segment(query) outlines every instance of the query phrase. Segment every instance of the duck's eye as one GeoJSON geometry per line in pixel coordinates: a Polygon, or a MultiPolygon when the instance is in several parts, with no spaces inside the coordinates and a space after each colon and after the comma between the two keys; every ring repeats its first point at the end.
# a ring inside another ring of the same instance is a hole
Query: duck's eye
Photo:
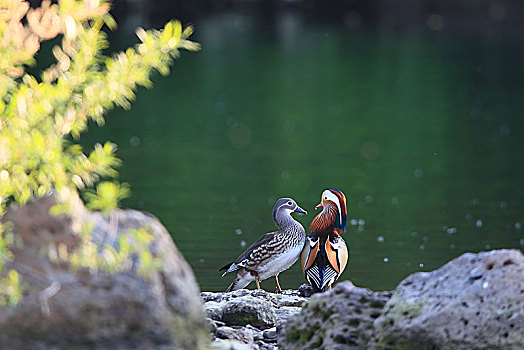
{"type": "Polygon", "coordinates": [[[290,205],[294,204],[290,201],[286,204],[290,205]]]}
{"type": "Polygon", "coordinates": [[[325,197],[324,196],[324,200],[327,200],[329,198],[325,197]]]}

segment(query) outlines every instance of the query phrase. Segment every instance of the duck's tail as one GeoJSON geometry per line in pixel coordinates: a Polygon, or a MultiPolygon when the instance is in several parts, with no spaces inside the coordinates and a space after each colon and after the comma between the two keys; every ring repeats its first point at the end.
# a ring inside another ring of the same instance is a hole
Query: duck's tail
{"type": "Polygon", "coordinates": [[[220,272],[225,271],[222,275],[222,277],[226,275],[227,273],[239,270],[241,267],[233,262],[228,264],[227,264],[219,269],[220,272]]]}
{"type": "Polygon", "coordinates": [[[230,292],[235,290],[238,289],[238,288],[235,289],[235,281],[233,281],[226,290],[225,292],[230,292]]]}
{"type": "MultiPolygon", "coordinates": [[[[227,288],[226,292],[229,292],[247,287],[249,283],[255,280],[254,276],[251,273],[244,269],[240,269],[242,270],[239,270],[236,277],[228,288],[227,288]]],[[[229,272],[228,270],[226,273],[229,272]]]]}
{"type": "Polygon", "coordinates": [[[323,292],[329,289],[330,286],[335,282],[339,275],[330,265],[323,265],[316,263],[309,269],[305,271],[305,276],[308,281],[312,286],[315,292],[323,292]]]}
{"type": "Polygon", "coordinates": [[[222,277],[226,274],[228,273],[228,269],[229,269],[232,264],[233,266],[233,262],[229,263],[225,265],[219,269],[217,270],[220,272],[225,271],[222,275],[222,277]]]}

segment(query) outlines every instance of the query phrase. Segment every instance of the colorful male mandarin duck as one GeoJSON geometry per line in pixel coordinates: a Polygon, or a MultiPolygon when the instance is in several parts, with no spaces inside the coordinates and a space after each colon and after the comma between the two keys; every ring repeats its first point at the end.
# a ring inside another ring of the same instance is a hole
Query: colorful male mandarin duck
{"type": "Polygon", "coordinates": [[[346,228],[347,212],[345,195],[340,190],[325,190],[322,194],[322,199],[320,204],[315,207],[315,209],[322,208],[322,210],[313,220],[310,226],[310,232],[301,255],[301,266],[307,281],[311,284],[315,291],[326,291],[335,282],[342,273],[346,266],[348,259],[348,250],[345,242],[340,235],[346,228]]]}
{"type": "Polygon", "coordinates": [[[298,206],[296,202],[290,198],[282,198],[276,201],[273,211],[273,217],[275,224],[281,229],[274,232],[266,233],[255,242],[233,262],[222,267],[219,271],[226,270],[222,276],[230,272],[237,271],[236,277],[232,284],[228,287],[227,292],[239,289],[244,288],[255,279],[258,290],[260,288],[260,281],[274,276],[276,287],[276,291],[280,294],[281,288],[278,279],[278,274],[287,269],[295,263],[300,255],[305,242],[306,234],[302,225],[290,215],[294,212],[306,214],[308,213],[298,206]]]}

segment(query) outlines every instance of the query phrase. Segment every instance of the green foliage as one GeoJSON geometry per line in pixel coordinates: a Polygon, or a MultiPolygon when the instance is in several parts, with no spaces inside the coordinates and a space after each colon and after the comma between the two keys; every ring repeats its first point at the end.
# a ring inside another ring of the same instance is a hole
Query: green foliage
{"type": "Polygon", "coordinates": [[[88,202],[88,208],[94,210],[98,210],[102,211],[107,214],[114,208],[118,207],[119,201],[124,198],[128,197],[130,193],[129,186],[126,184],[119,185],[121,184],[114,182],[109,182],[105,181],[98,184],[96,192],[89,192],[85,194],[85,197],[88,202]]]}
{"type": "Polygon", "coordinates": [[[0,305],[6,305],[11,306],[16,305],[20,301],[21,297],[21,290],[20,286],[19,275],[17,271],[10,269],[7,277],[0,280],[0,305]]]}
{"type": "Polygon", "coordinates": [[[126,233],[119,235],[119,239],[117,249],[107,244],[96,244],[91,239],[91,229],[90,225],[85,225],[80,233],[81,243],[78,248],[73,253],[59,252],[57,258],[69,261],[75,269],[86,267],[93,271],[101,270],[111,272],[122,272],[134,269],[138,274],[144,278],[148,278],[150,272],[154,271],[161,268],[162,256],[153,256],[148,247],[153,240],[153,236],[146,227],[139,229],[131,229],[126,233]]]}
{"type": "MultiPolygon", "coordinates": [[[[179,22],[170,22],[161,30],[136,30],[141,43],[111,57],[104,56],[102,50],[108,47],[107,35],[101,30],[104,24],[113,29],[116,23],[108,13],[109,5],[106,1],[62,0],[57,5],[44,0],[39,8],[30,8],[29,3],[19,0],[0,0],[0,120],[0,216],[5,213],[6,204],[12,201],[22,204],[54,190],[66,204],[69,197],[81,190],[92,188],[102,178],[116,177],[120,162],[115,156],[116,146],[110,143],[98,145],[87,155],[80,146],[66,139],[77,139],[86,128],[89,118],[101,125],[104,121],[103,114],[116,105],[128,109],[137,86],[151,87],[150,73],[155,70],[163,74],[169,74],[169,66],[178,55],[180,49],[197,50],[200,46],[186,39],[192,34],[192,28],[183,28],[179,22]],[[36,76],[26,73],[25,68],[36,63],[35,56],[40,49],[40,42],[58,37],[62,41],[51,50],[57,61],[36,76]]],[[[99,183],[96,190],[85,193],[89,208],[108,212],[118,206],[119,201],[129,194],[129,188],[113,180],[99,183]]],[[[3,268],[8,255],[5,240],[0,236],[0,274],[8,276],[0,284],[0,304],[16,302],[20,291],[13,290],[19,279],[3,268]]]]}

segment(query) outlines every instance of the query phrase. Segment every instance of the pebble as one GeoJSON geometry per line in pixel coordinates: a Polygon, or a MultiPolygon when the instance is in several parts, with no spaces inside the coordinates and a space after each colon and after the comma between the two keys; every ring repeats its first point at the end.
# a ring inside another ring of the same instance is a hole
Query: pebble
{"type": "Polygon", "coordinates": [[[274,327],[263,331],[262,334],[263,334],[263,338],[266,342],[275,343],[276,343],[277,339],[276,327],[274,327]]]}

